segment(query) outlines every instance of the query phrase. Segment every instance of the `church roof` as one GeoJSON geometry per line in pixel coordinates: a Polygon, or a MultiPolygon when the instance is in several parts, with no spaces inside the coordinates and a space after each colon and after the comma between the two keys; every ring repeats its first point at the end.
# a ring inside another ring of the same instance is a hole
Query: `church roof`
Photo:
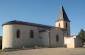
{"type": "Polygon", "coordinates": [[[54,27],[46,29],[38,31],[40,32],[44,32],[44,31],[53,29],[58,28],[62,30],[63,31],[64,30],[68,30],[65,28],[61,28],[57,27],[54,27]]]}
{"type": "Polygon", "coordinates": [[[54,26],[51,26],[39,24],[27,22],[19,21],[13,20],[15,21],[10,21],[3,24],[2,23],[2,27],[3,25],[14,24],[24,25],[33,26],[41,27],[46,28],[52,28],[54,26]]]}
{"type": "Polygon", "coordinates": [[[65,20],[66,21],[70,21],[67,16],[65,11],[62,5],[61,4],[60,8],[56,21],[65,20]]]}

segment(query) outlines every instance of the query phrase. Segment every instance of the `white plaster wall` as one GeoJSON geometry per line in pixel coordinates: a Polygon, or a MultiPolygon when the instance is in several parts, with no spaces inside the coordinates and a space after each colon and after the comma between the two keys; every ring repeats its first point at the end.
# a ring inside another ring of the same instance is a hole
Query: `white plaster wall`
{"type": "Polygon", "coordinates": [[[14,47],[12,48],[17,47],[29,46],[40,45],[41,45],[40,38],[39,39],[39,34],[38,27],[31,26],[21,25],[9,24],[11,25],[4,25],[3,28],[3,47],[2,45],[3,48],[8,47],[14,47]],[[30,34],[29,34],[31,29],[32,30],[34,31],[34,38],[30,38],[30,34]],[[19,29],[20,31],[20,38],[17,38],[16,35],[16,30],[19,29]]]}
{"type": "Polygon", "coordinates": [[[59,21],[54,24],[56,25],[54,26],[59,27],[59,23],[60,23],[60,27],[63,28],[64,28],[64,21],[59,21]]]}
{"type": "Polygon", "coordinates": [[[70,22],[64,21],[64,28],[66,28],[66,22],[67,24],[67,32],[69,37],[70,35],[70,22]]]}
{"type": "Polygon", "coordinates": [[[45,31],[46,32],[40,32],[41,41],[41,45],[46,46],[48,47],[49,45],[49,32],[45,31]]]}
{"type": "Polygon", "coordinates": [[[61,20],[63,21],[57,21],[55,24],[56,27],[59,27],[59,22],[60,24],[60,28],[66,28],[66,22],[67,24],[67,32],[69,37],[70,35],[70,22],[65,21],[61,20]]]}
{"type": "Polygon", "coordinates": [[[57,28],[53,29],[51,29],[50,32],[50,41],[51,47],[62,47],[64,43],[64,39],[63,32],[61,29],[57,28]],[[59,37],[59,41],[57,43],[56,38],[56,37],[57,33],[59,37]]]}
{"type": "Polygon", "coordinates": [[[67,48],[75,48],[75,43],[74,38],[71,38],[70,44],[67,43],[67,48]]]}
{"type": "Polygon", "coordinates": [[[67,44],[67,40],[65,36],[64,37],[64,44],[67,44]]]}
{"type": "Polygon", "coordinates": [[[75,48],[75,39],[73,39],[77,37],[75,36],[70,36],[66,37],[64,37],[64,44],[68,45],[67,46],[67,48],[75,48]],[[70,43],[67,42],[67,39],[69,38],[70,39],[70,43]]]}

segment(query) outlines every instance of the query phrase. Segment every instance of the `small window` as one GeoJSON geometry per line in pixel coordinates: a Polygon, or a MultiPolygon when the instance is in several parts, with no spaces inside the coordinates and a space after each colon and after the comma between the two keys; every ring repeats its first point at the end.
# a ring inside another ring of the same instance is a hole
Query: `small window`
{"type": "Polygon", "coordinates": [[[67,27],[67,22],[66,24],[66,29],[67,27]]]}
{"type": "Polygon", "coordinates": [[[20,32],[21,31],[17,30],[17,34],[16,35],[18,39],[20,36],[20,32]]]}
{"type": "Polygon", "coordinates": [[[59,40],[59,36],[57,34],[56,39],[57,43],[59,40]]]}
{"type": "Polygon", "coordinates": [[[34,38],[34,33],[32,29],[30,32],[30,38],[34,38]]]}
{"type": "Polygon", "coordinates": [[[60,28],[60,24],[59,22],[59,26],[60,28]]]}

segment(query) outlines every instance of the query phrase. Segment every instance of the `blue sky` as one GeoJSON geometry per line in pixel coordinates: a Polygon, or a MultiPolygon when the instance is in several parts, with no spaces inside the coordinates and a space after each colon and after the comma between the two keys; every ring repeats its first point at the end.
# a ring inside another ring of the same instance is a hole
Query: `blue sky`
{"type": "MultiPolygon", "coordinates": [[[[55,22],[60,8],[61,2],[61,0],[0,0],[0,25],[2,25],[4,23],[9,21],[16,20],[28,22],[42,24],[46,25],[55,26],[55,22]]],[[[70,21],[71,21],[70,24],[71,35],[77,35],[80,30],[81,29],[85,30],[85,0],[62,0],[62,4],[70,21]]],[[[0,36],[2,36],[3,31],[3,27],[1,26],[0,27],[0,36]]]]}

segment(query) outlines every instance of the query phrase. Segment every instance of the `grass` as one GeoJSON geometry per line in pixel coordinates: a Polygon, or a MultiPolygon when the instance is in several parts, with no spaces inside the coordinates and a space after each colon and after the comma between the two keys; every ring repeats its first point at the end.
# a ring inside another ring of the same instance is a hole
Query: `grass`
{"type": "Polygon", "coordinates": [[[1,52],[4,50],[0,49],[0,53],[1,52]]]}
{"type": "Polygon", "coordinates": [[[34,46],[24,46],[21,48],[16,47],[12,48],[11,47],[7,48],[4,49],[20,49],[31,48],[43,47],[45,46],[41,45],[40,46],[38,45],[39,46],[36,45],[34,46]]]}

